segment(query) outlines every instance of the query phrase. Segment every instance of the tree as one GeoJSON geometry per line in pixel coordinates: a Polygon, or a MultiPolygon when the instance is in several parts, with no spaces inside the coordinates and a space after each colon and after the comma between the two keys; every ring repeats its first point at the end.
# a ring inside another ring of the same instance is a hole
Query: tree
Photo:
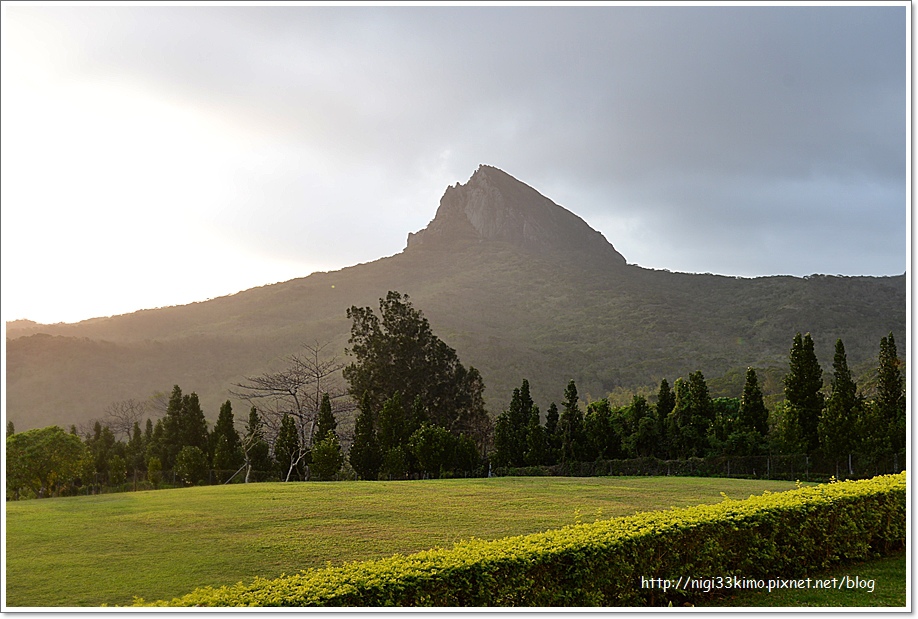
{"type": "Polygon", "coordinates": [[[529,382],[524,379],[520,388],[514,389],[508,409],[501,413],[495,421],[494,430],[494,452],[493,461],[496,466],[517,467],[525,465],[528,442],[529,427],[534,405],[529,390],[529,382]]]}
{"type": "Polygon", "coordinates": [[[6,437],[6,459],[7,489],[18,498],[19,489],[25,487],[31,489],[37,497],[43,497],[71,482],[78,477],[88,456],[86,448],[78,436],[67,433],[57,426],[29,430],[6,437]]]}
{"type": "Polygon", "coordinates": [[[329,394],[325,392],[321,400],[320,409],[317,422],[317,426],[315,434],[313,438],[316,443],[322,441],[330,435],[335,433],[337,427],[337,423],[333,413],[329,394]]]}
{"type": "Polygon", "coordinates": [[[319,481],[329,481],[333,479],[340,470],[344,462],[344,457],[337,436],[333,431],[329,431],[323,439],[313,445],[312,452],[312,461],[311,470],[319,481]]]}
{"type": "Polygon", "coordinates": [[[105,423],[112,431],[119,440],[129,440],[134,424],[137,424],[148,415],[150,408],[147,402],[131,399],[113,402],[106,408],[105,423]]]}
{"type": "Polygon", "coordinates": [[[265,373],[259,376],[247,377],[244,382],[236,384],[232,394],[249,402],[253,405],[257,404],[268,437],[278,437],[284,415],[290,417],[296,430],[300,445],[307,451],[316,440],[317,425],[324,394],[328,394],[332,412],[341,413],[352,410],[354,406],[347,397],[347,393],[341,382],[340,372],[344,366],[335,356],[328,356],[327,351],[328,344],[316,343],[312,345],[304,344],[300,353],[291,355],[285,359],[285,367],[279,371],[265,373]]]}
{"type": "Polygon", "coordinates": [[[185,481],[185,483],[191,485],[205,480],[208,475],[207,457],[203,450],[196,446],[185,445],[179,452],[176,458],[175,465],[175,473],[185,481]]]}
{"type": "Polygon", "coordinates": [[[554,465],[560,456],[561,441],[561,437],[558,430],[559,416],[559,412],[556,403],[552,402],[549,407],[546,416],[545,432],[547,443],[547,451],[545,464],[554,465]]]}
{"type": "Polygon", "coordinates": [[[127,471],[127,465],[124,459],[119,454],[114,454],[108,464],[109,474],[109,483],[114,486],[118,486],[125,483],[127,471]]]}
{"type": "Polygon", "coordinates": [[[234,416],[231,403],[228,399],[221,407],[217,422],[211,435],[211,439],[213,446],[213,468],[220,470],[235,470],[243,464],[244,458],[239,434],[235,428],[234,416]]]}
{"type": "Polygon", "coordinates": [[[656,416],[657,432],[659,439],[658,445],[655,451],[656,455],[660,457],[665,457],[669,455],[669,438],[666,433],[668,425],[668,419],[675,405],[675,395],[667,381],[664,377],[661,382],[657,397],[656,410],[656,416]]]}
{"type": "Polygon", "coordinates": [[[747,368],[743,393],[740,405],[738,422],[741,429],[745,431],[753,431],[757,433],[764,439],[768,432],[768,411],[764,403],[763,394],[759,386],[755,369],[747,368]]]}
{"type": "Polygon", "coordinates": [[[385,299],[379,299],[380,317],[370,308],[353,306],[346,311],[352,322],[349,352],[356,360],[343,369],[343,375],[349,384],[352,397],[356,399],[366,394],[373,410],[382,410],[386,401],[399,391],[404,402],[415,402],[419,397],[432,424],[443,426],[455,434],[465,432],[484,442],[489,430],[489,421],[485,411],[482,393],[484,386],[479,372],[474,368],[467,369],[461,364],[455,351],[434,335],[426,318],[412,306],[408,296],[390,290],[385,299]]]}
{"type": "Polygon", "coordinates": [[[410,436],[408,442],[408,447],[418,464],[421,471],[435,479],[440,477],[442,471],[452,468],[457,439],[446,428],[425,424],[410,436]]]}
{"type": "Polygon", "coordinates": [[[580,459],[584,444],[583,419],[583,413],[579,407],[577,390],[574,380],[570,380],[565,390],[565,399],[562,405],[562,410],[558,424],[558,429],[561,439],[560,459],[563,464],[580,459]]]}
{"type": "Polygon", "coordinates": [[[848,471],[849,475],[853,475],[852,460],[851,456],[857,440],[857,421],[860,405],[857,388],[847,364],[846,353],[842,340],[836,341],[833,365],[834,374],[831,385],[831,392],[826,402],[825,409],[819,420],[818,431],[820,442],[824,452],[827,456],[836,460],[836,469],[838,457],[847,455],[848,471]]]}
{"type": "Polygon", "coordinates": [[[802,337],[799,331],[795,336],[790,354],[789,372],[784,379],[784,389],[790,428],[795,433],[800,446],[806,453],[813,453],[819,448],[818,421],[824,404],[822,392],[822,370],[815,355],[813,341],[809,333],[802,337]]]}
{"type": "Polygon", "coordinates": [[[255,406],[252,405],[245,429],[240,441],[246,469],[245,483],[249,483],[251,479],[252,470],[263,471],[269,471],[272,467],[269,451],[269,446],[264,435],[263,423],[255,406]]]}
{"type": "Polygon", "coordinates": [[[667,433],[677,457],[682,458],[703,456],[709,445],[708,435],[714,420],[714,411],[703,374],[699,370],[690,374],[688,380],[677,379],[675,386],[675,404],[670,416],[667,433]]]}
{"type": "Polygon", "coordinates": [[[308,452],[301,442],[296,422],[290,415],[284,415],[281,420],[281,424],[274,443],[274,458],[280,471],[284,476],[284,481],[289,481],[295,472],[306,460],[308,452]]]}
{"type": "Polygon", "coordinates": [[[210,451],[209,438],[206,420],[196,393],[183,395],[180,387],[175,385],[167,403],[166,415],[163,420],[162,454],[164,466],[169,467],[174,466],[177,455],[182,448],[186,446],[198,447],[205,456],[210,451]]]}
{"type": "Polygon", "coordinates": [[[359,477],[363,479],[372,480],[378,479],[382,459],[374,425],[374,417],[369,400],[366,396],[362,401],[355,423],[354,436],[349,452],[349,462],[359,477]]]}
{"type": "Polygon", "coordinates": [[[126,448],[127,467],[131,471],[137,471],[144,469],[146,448],[145,448],[143,435],[140,428],[139,422],[135,422],[131,434],[131,436],[126,448]]]}
{"type": "Polygon", "coordinates": [[[149,458],[147,462],[147,475],[148,481],[152,484],[154,488],[158,488],[158,487],[162,480],[162,464],[159,458],[154,456],[149,458]]]}
{"type": "Polygon", "coordinates": [[[628,454],[637,457],[648,457],[652,456],[656,448],[659,437],[655,412],[650,407],[646,399],[640,395],[634,395],[631,403],[626,412],[626,420],[629,431],[623,440],[623,447],[628,454]]]}
{"type": "Polygon", "coordinates": [[[893,334],[889,333],[887,337],[881,338],[879,356],[878,378],[876,402],[877,412],[885,427],[889,428],[890,446],[894,452],[898,453],[905,448],[906,440],[906,422],[905,418],[906,410],[905,383],[901,370],[902,363],[899,359],[893,334]]]}

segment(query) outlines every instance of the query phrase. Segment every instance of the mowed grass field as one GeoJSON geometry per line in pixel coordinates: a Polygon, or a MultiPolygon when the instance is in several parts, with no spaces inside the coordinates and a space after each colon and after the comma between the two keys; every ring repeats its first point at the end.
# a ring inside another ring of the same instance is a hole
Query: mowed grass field
{"type": "Polygon", "coordinates": [[[644,511],[720,502],[724,493],[732,499],[795,488],[794,482],[682,477],[510,478],[384,482],[276,483],[206,487],[12,502],[6,504],[6,602],[9,607],[68,607],[130,604],[135,595],[149,600],[174,598],[201,586],[247,582],[257,576],[271,578],[308,568],[414,552],[470,538],[494,539],[644,511]]]}

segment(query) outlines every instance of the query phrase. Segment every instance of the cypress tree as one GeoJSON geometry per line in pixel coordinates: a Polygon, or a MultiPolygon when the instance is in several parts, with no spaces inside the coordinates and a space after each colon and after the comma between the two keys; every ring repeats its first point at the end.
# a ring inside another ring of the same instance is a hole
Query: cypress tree
{"type": "Polygon", "coordinates": [[[213,444],[213,468],[223,470],[237,469],[243,461],[240,437],[234,426],[234,419],[231,402],[228,400],[221,406],[218,418],[211,436],[213,444]]]}
{"type": "Polygon", "coordinates": [[[552,465],[556,463],[560,452],[560,435],[558,431],[559,413],[556,403],[552,402],[549,407],[546,416],[545,430],[547,445],[547,450],[545,464],[552,465]]]}
{"type": "Polygon", "coordinates": [[[282,418],[280,428],[274,444],[274,457],[278,470],[282,475],[285,481],[289,482],[302,459],[301,447],[299,437],[294,419],[289,414],[284,414],[282,418]]]}
{"type": "Polygon", "coordinates": [[[768,432],[768,411],[765,406],[762,391],[758,384],[756,372],[752,367],[747,368],[745,383],[739,410],[739,424],[741,430],[756,432],[764,439],[768,432]]]}
{"type": "Polygon", "coordinates": [[[565,390],[565,399],[562,405],[562,410],[558,425],[558,430],[561,437],[561,444],[560,459],[562,463],[578,460],[581,456],[584,441],[583,432],[583,414],[578,403],[579,399],[577,390],[574,380],[571,380],[565,390]]]}
{"type": "Polygon", "coordinates": [[[824,401],[822,393],[822,370],[815,355],[813,341],[809,333],[802,337],[799,331],[795,336],[790,354],[789,372],[784,379],[786,402],[792,428],[801,447],[807,453],[814,453],[819,446],[818,424],[824,401]]]}
{"type": "Polygon", "coordinates": [[[657,446],[654,453],[659,457],[667,457],[670,455],[668,447],[670,439],[667,434],[668,423],[668,419],[675,405],[675,395],[667,381],[664,377],[661,381],[657,397],[656,410],[656,429],[658,437],[657,446]]]}
{"type": "Polygon", "coordinates": [[[337,423],[332,410],[329,394],[325,392],[322,397],[317,422],[317,426],[316,431],[312,439],[312,444],[315,445],[322,441],[330,435],[336,432],[337,423]]]}
{"type": "Polygon", "coordinates": [[[826,402],[825,409],[819,421],[818,428],[821,445],[825,454],[837,461],[839,457],[848,456],[848,474],[853,474],[851,456],[856,439],[856,422],[858,414],[858,403],[857,388],[847,364],[846,354],[842,339],[836,341],[833,365],[834,376],[832,380],[830,395],[826,402]]]}
{"type": "Polygon", "coordinates": [[[906,428],[905,415],[906,411],[905,382],[900,369],[901,363],[899,359],[893,334],[889,333],[887,337],[882,338],[880,344],[877,392],[876,403],[878,414],[884,425],[889,428],[890,445],[894,452],[899,452],[905,448],[906,440],[906,428]]]}
{"type": "Polygon", "coordinates": [[[242,443],[247,466],[246,483],[250,481],[251,471],[257,471],[266,472],[273,468],[270,455],[270,449],[264,435],[263,423],[254,405],[250,411],[244,432],[242,443]]]}
{"type": "Polygon", "coordinates": [[[354,436],[349,453],[349,462],[359,477],[366,480],[374,480],[378,479],[382,458],[379,445],[374,427],[373,415],[369,398],[365,395],[362,401],[355,423],[354,436]]]}

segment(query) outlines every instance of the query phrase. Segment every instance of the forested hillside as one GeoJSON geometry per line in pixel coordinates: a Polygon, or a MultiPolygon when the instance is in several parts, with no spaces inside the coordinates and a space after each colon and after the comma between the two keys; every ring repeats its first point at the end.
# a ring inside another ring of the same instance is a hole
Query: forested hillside
{"type": "Polygon", "coordinates": [[[207,419],[213,421],[235,382],[278,368],[305,343],[321,343],[343,360],[350,326],[345,310],[352,306],[373,306],[392,289],[408,295],[429,320],[433,330],[485,379],[485,401],[494,417],[524,377],[531,382],[533,400],[544,409],[575,379],[583,398],[600,398],[620,388],[654,387],[700,370],[712,384],[712,395],[740,396],[746,367],[759,368],[767,392],[770,376],[784,372],[793,334],[811,332],[820,362],[828,368],[836,339],[843,339],[856,377],[874,368],[879,340],[890,332],[905,341],[905,277],[778,276],[749,279],[651,270],[627,264],[608,242],[582,220],[500,170],[483,166],[467,184],[449,188],[429,229],[418,233],[402,253],[373,262],[258,288],[204,302],[70,324],[48,325],[21,322],[7,324],[7,417],[21,430],[55,424],[67,427],[100,417],[111,402],[168,392],[176,383],[198,394],[207,419]]]}

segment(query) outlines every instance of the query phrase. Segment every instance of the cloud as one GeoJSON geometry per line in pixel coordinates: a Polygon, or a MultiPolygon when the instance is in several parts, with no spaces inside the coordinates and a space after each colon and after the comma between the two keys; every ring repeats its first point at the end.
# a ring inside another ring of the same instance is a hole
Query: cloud
{"type": "Polygon", "coordinates": [[[904,6],[589,6],[583,7],[53,6],[5,6],[4,148],[33,153],[4,170],[6,208],[39,208],[68,221],[68,209],[110,218],[130,236],[150,229],[150,210],[180,216],[224,242],[224,252],[243,251],[276,264],[302,263],[304,269],[340,267],[400,251],[407,235],[428,223],[446,186],[466,180],[481,162],[500,167],[590,222],[632,262],[668,268],[752,275],[822,271],[856,274],[894,274],[904,270],[906,159],[906,10],[904,6]],[[64,209],[53,185],[36,192],[33,185],[39,177],[75,179],[64,209]],[[111,212],[136,212],[134,221],[110,217],[111,212]],[[99,161],[120,172],[100,174],[99,161]],[[42,150],[68,154],[42,158],[42,150]]]}

